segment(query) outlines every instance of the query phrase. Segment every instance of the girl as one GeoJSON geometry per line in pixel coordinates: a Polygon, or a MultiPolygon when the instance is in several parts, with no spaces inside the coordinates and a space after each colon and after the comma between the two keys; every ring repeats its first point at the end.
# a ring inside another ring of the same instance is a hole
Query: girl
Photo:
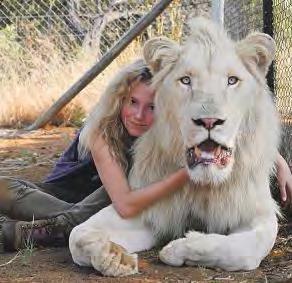
{"type": "Polygon", "coordinates": [[[125,218],[134,216],[158,200],[181,188],[188,179],[187,169],[181,169],[166,178],[139,191],[132,191],[127,182],[127,175],[131,166],[131,148],[136,138],[142,135],[151,127],[154,117],[154,92],[150,85],[152,74],[141,59],[121,70],[109,85],[99,103],[89,117],[84,127],[57,163],[55,167],[44,183],[35,184],[18,179],[4,177],[0,178],[0,213],[18,220],[6,220],[1,224],[0,247],[4,250],[13,250],[25,247],[27,240],[33,241],[35,245],[64,245],[69,234],[73,227],[85,221],[92,215],[112,202],[118,213],[125,218]]]}

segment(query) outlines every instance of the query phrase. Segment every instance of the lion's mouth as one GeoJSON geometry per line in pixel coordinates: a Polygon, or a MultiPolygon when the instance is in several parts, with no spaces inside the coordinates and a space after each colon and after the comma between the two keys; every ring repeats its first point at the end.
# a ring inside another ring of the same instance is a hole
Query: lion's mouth
{"type": "Polygon", "coordinates": [[[188,168],[192,169],[200,164],[206,166],[213,164],[217,165],[221,167],[226,167],[230,160],[232,155],[232,149],[218,143],[213,140],[209,139],[204,141],[198,145],[187,149],[186,152],[186,157],[188,168]]]}

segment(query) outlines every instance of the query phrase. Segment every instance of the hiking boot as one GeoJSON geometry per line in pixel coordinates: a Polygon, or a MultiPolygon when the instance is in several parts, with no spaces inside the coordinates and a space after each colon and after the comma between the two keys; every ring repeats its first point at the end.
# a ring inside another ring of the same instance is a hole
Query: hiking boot
{"type": "Polygon", "coordinates": [[[64,246],[67,244],[68,234],[64,225],[56,218],[41,220],[37,220],[30,222],[14,220],[10,220],[6,221],[2,224],[2,234],[4,246],[4,251],[13,251],[21,249],[37,247],[42,246],[64,246]]]}

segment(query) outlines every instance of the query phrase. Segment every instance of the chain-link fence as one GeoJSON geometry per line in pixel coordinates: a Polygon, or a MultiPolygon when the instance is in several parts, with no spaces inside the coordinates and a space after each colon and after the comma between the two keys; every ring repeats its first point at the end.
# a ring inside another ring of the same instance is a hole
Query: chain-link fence
{"type": "Polygon", "coordinates": [[[226,28],[233,38],[240,39],[252,30],[263,31],[273,36],[276,42],[277,49],[274,63],[267,77],[270,88],[274,91],[276,104],[282,119],[282,141],[281,152],[292,168],[292,82],[292,0],[225,0],[224,15],[224,23],[226,28]]]}
{"type": "MultiPolygon", "coordinates": [[[[98,58],[108,50],[127,31],[144,15],[148,12],[155,3],[155,0],[111,0],[113,1],[105,0],[101,1],[91,0],[30,0],[26,1],[20,0],[2,0],[0,3],[0,25],[1,37],[0,54],[3,55],[4,49],[11,51],[11,48],[23,54],[21,54],[25,59],[25,53],[29,53],[40,52],[45,54],[45,50],[42,50],[45,41],[54,44],[54,48],[61,49],[65,56],[73,56],[76,52],[76,48],[90,49],[94,49],[98,58]]],[[[194,9],[198,7],[203,8],[210,6],[210,1],[186,0],[182,1],[174,0],[170,6],[147,30],[143,35],[145,37],[161,34],[180,37],[183,24],[187,15],[194,9]]]]}
{"type": "Polygon", "coordinates": [[[263,30],[263,6],[261,0],[226,0],[224,3],[224,23],[225,27],[232,38],[237,40],[245,37],[250,31],[257,30],[263,30]]]}
{"type": "Polygon", "coordinates": [[[38,37],[47,37],[55,43],[58,47],[63,48],[67,51],[78,46],[94,46],[98,54],[112,45],[114,40],[119,37],[135,23],[147,10],[147,6],[142,5],[137,1],[114,1],[72,0],[68,1],[58,0],[32,0],[28,1],[14,0],[5,0],[0,3],[0,25],[2,32],[6,32],[12,34],[13,32],[21,46],[27,49],[36,48],[38,37]]]}
{"type": "Polygon", "coordinates": [[[278,0],[274,0],[273,13],[273,34],[275,39],[277,43],[277,51],[275,61],[275,88],[277,99],[277,104],[280,111],[282,115],[284,115],[286,119],[292,119],[292,51],[292,1],[278,0]]]}
{"type": "Polygon", "coordinates": [[[10,56],[14,59],[18,59],[23,63],[27,63],[27,67],[36,67],[28,62],[33,62],[32,57],[42,57],[44,64],[48,63],[51,59],[50,54],[59,52],[62,53],[64,57],[68,58],[76,56],[80,49],[88,51],[90,48],[95,54],[95,59],[97,59],[140,18],[149,10],[150,5],[142,5],[140,1],[106,1],[84,0],[72,0],[68,1],[58,0],[4,0],[0,2],[0,15],[1,41],[0,54],[6,58],[10,56]]]}
{"type": "MultiPolygon", "coordinates": [[[[0,5],[0,84],[2,89],[12,89],[12,85],[6,86],[7,82],[12,83],[18,87],[14,92],[24,93],[19,88],[22,84],[25,89],[30,81],[44,92],[43,99],[45,95],[50,97],[50,103],[46,104],[46,107],[99,58],[153,6],[156,0],[67,0],[1,0],[0,5]],[[70,74],[76,69],[75,76],[70,74]],[[55,95],[44,94],[49,92],[55,95]],[[61,85],[57,89],[56,84],[61,85]],[[61,71],[65,76],[60,75],[61,71]],[[58,81],[62,77],[62,82],[58,81]]],[[[273,32],[278,47],[274,67],[275,73],[272,81],[277,99],[277,105],[281,114],[288,120],[292,115],[292,87],[290,82],[292,75],[291,59],[292,33],[291,21],[292,15],[292,1],[278,0],[271,1],[255,0],[225,0],[225,25],[233,38],[240,39],[252,30],[263,30],[266,18],[271,20],[269,33],[273,32]],[[274,3],[268,10],[263,3],[274,3]]],[[[196,0],[174,0],[163,13],[135,42],[131,52],[124,52],[123,63],[130,61],[132,56],[137,55],[138,50],[145,39],[153,36],[162,34],[175,39],[181,38],[187,17],[196,9],[210,10],[212,1],[196,0]]],[[[39,104],[37,109],[45,108],[39,104]]],[[[103,84],[102,80],[99,85],[103,84]]]]}
{"type": "Polygon", "coordinates": [[[255,30],[267,32],[273,36],[277,45],[277,50],[273,70],[270,71],[275,73],[270,75],[268,78],[270,86],[274,91],[276,98],[277,106],[284,120],[292,119],[292,48],[292,0],[276,0],[272,1],[252,0],[226,0],[225,5],[224,18],[225,26],[233,38],[239,39],[243,37],[250,31],[255,30]]]}
{"type": "MultiPolygon", "coordinates": [[[[2,107],[0,111],[0,125],[15,125],[16,121],[21,120],[26,123],[32,122],[40,112],[47,108],[74,82],[108,50],[144,15],[149,12],[156,0],[75,0],[1,0],[0,5],[0,82],[2,107]]],[[[186,18],[196,8],[207,10],[211,7],[210,1],[198,0],[174,0],[159,18],[155,20],[139,38],[112,63],[102,75],[86,88],[85,92],[90,95],[89,104],[93,105],[96,97],[102,90],[110,73],[114,73],[117,68],[139,54],[139,50],[145,39],[153,36],[162,34],[175,39],[180,39],[186,18]]],[[[80,99],[86,100],[86,95],[82,94],[80,99]]],[[[82,111],[77,112],[79,117],[82,111]]]]}

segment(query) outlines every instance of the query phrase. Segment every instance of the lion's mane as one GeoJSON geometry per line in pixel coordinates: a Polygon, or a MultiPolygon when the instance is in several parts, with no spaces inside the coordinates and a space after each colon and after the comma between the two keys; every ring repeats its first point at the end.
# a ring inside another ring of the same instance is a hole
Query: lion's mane
{"type": "Polygon", "coordinates": [[[169,197],[155,204],[143,213],[143,220],[153,228],[154,232],[160,240],[167,240],[183,236],[189,229],[211,233],[227,234],[251,223],[254,217],[267,212],[275,213],[277,207],[270,195],[269,186],[269,177],[272,172],[277,152],[279,137],[279,124],[274,104],[264,76],[272,59],[270,54],[275,51],[267,49],[262,42],[256,42],[257,38],[256,33],[239,42],[232,42],[223,31],[201,19],[197,19],[192,26],[192,33],[186,43],[181,46],[164,38],[154,41],[144,47],[144,53],[146,62],[151,65],[154,73],[154,85],[157,91],[155,104],[157,108],[155,124],[136,144],[135,151],[134,164],[130,174],[130,183],[133,188],[140,188],[148,184],[162,179],[179,168],[185,165],[185,153],[184,143],[180,129],[180,122],[174,112],[172,107],[180,107],[180,100],[175,90],[168,89],[166,83],[170,72],[175,72],[179,68],[178,64],[184,55],[186,49],[192,49],[194,42],[208,52],[220,47],[227,52],[233,48],[248,71],[255,79],[256,85],[251,96],[252,101],[248,110],[242,119],[237,133],[234,156],[235,161],[230,175],[225,182],[218,184],[213,183],[203,184],[190,181],[185,187],[169,197]],[[159,49],[152,47],[156,44],[160,45],[159,49]],[[265,64],[260,61],[266,59],[265,64]]]}

